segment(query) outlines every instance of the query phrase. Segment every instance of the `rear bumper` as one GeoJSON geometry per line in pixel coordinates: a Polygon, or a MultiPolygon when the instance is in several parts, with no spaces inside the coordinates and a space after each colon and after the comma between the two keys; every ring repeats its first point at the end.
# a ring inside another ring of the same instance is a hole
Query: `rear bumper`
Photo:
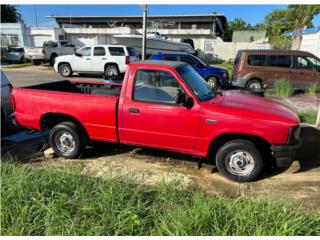
{"type": "Polygon", "coordinates": [[[235,87],[244,88],[245,88],[247,81],[247,79],[241,77],[237,77],[237,78],[231,80],[230,83],[232,84],[229,84],[235,87]]]}
{"type": "Polygon", "coordinates": [[[276,160],[276,163],[278,167],[287,167],[291,165],[291,164],[294,160],[297,149],[301,146],[301,141],[299,140],[296,144],[290,145],[274,145],[271,147],[272,153],[276,160]]]}

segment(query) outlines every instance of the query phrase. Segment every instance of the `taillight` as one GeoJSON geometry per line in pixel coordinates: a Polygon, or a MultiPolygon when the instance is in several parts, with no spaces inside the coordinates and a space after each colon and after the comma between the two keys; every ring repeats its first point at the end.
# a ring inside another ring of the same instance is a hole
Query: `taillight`
{"type": "Polygon", "coordinates": [[[16,104],[15,103],[15,99],[13,95],[10,96],[10,101],[13,108],[13,110],[15,110],[16,104]]]}
{"type": "Polygon", "coordinates": [[[236,72],[239,73],[240,73],[244,64],[244,60],[240,60],[239,64],[237,66],[236,72]]]}
{"type": "Polygon", "coordinates": [[[130,63],[129,58],[129,56],[126,56],[125,59],[125,64],[129,64],[130,63]]]}

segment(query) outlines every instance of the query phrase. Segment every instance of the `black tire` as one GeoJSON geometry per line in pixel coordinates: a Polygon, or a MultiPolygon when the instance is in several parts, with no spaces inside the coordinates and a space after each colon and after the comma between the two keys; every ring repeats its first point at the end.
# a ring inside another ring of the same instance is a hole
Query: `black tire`
{"type": "Polygon", "coordinates": [[[117,78],[120,74],[120,72],[117,66],[115,65],[110,65],[106,67],[104,72],[104,76],[117,76],[117,78]]]}
{"type": "Polygon", "coordinates": [[[61,122],[55,126],[50,130],[49,137],[49,143],[50,145],[58,156],[70,159],[75,159],[80,157],[86,146],[87,140],[86,134],[83,129],[72,122],[61,122]]]}
{"type": "Polygon", "coordinates": [[[53,66],[55,62],[55,60],[57,56],[58,55],[54,54],[52,55],[51,55],[50,59],[49,63],[50,61],[50,66],[53,66]]]}
{"type": "Polygon", "coordinates": [[[211,76],[206,79],[206,80],[208,84],[209,84],[211,88],[215,90],[219,88],[220,85],[219,80],[218,78],[214,76],[211,76]]]}
{"type": "Polygon", "coordinates": [[[42,60],[32,60],[32,65],[40,65],[41,61],[42,60]]]}
{"type": "Polygon", "coordinates": [[[251,91],[259,91],[263,90],[263,86],[261,81],[257,79],[253,79],[251,80],[247,83],[246,88],[251,91]]]}
{"type": "Polygon", "coordinates": [[[236,139],[238,140],[232,140],[222,145],[217,152],[216,157],[216,164],[219,171],[222,174],[227,178],[233,181],[240,182],[247,182],[252,181],[259,177],[263,170],[264,163],[261,154],[258,149],[253,142],[246,140],[236,139]],[[246,164],[243,162],[250,163],[252,164],[246,164]]]}
{"type": "Polygon", "coordinates": [[[58,71],[60,75],[64,77],[68,77],[72,76],[73,72],[71,66],[69,64],[65,63],[64,63],[60,65],[58,71]]]}

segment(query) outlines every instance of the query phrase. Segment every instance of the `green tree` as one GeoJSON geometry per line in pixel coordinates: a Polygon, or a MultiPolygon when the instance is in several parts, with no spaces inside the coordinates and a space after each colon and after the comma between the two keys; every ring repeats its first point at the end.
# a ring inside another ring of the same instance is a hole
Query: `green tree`
{"type": "Polygon", "coordinates": [[[263,23],[259,23],[255,25],[252,25],[244,20],[240,18],[236,18],[232,21],[228,22],[226,29],[224,32],[224,38],[223,36],[224,41],[232,41],[232,35],[234,31],[249,31],[260,30],[264,30],[265,28],[264,24],[263,23]]]}
{"type": "Polygon", "coordinates": [[[16,6],[12,5],[1,5],[1,22],[4,23],[10,23],[23,22],[21,16],[21,15],[18,10],[16,6]]]}
{"type": "Polygon", "coordinates": [[[293,50],[294,49],[300,49],[301,45],[302,36],[303,30],[304,28],[311,27],[313,26],[312,21],[314,17],[320,13],[320,5],[289,5],[287,10],[288,12],[288,20],[292,23],[294,34],[292,45],[293,50]]]}

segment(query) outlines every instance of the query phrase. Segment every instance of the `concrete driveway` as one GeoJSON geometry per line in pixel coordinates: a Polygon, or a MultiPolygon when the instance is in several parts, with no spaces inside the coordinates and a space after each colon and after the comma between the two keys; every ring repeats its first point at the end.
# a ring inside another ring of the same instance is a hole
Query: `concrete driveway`
{"type": "MultiPolygon", "coordinates": [[[[96,143],[92,146],[88,148],[81,160],[72,160],[56,159],[52,161],[43,161],[44,157],[43,150],[48,147],[46,134],[31,135],[25,134],[18,137],[7,140],[2,139],[1,146],[2,157],[6,157],[10,156],[19,161],[35,166],[51,164],[65,164],[70,165],[79,164],[89,171],[97,171],[99,175],[103,175],[103,172],[111,170],[120,174],[133,172],[138,175],[143,177],[146,184],[152,184],[162,178],[168,179],[177,178],[187,182],[193,182],[200,185],[209,193],[215,195],[246,196],[256,196],[264,198],[286,199],[295,203],[302,204],[308,207],[320,209],[320,130],[315,128],[306,126],[302,128],[301,135],[303,144],[297,153],[296,160],[289,169],[283,170],[268,170],[262,178],[254,182],[241,184],[231,182],[220,175],[216,170],[215,166],[208,163],[204,163],[201,169],[197,169],[197,163],[194,159],[184,155],[171,153],[163,151],[129,147],[103,143],[96,143]],[[30,160],[35,161],[35,163],[30,163],[30,160]]],[[[17,87],[49,82],[65,79],[53,71],[53,69],[47,66],[32,66],[28,67],[4,70],[10,80],[16,88],[17,87]]],[[[75,76],[68,79],[79,79],[91,81],[101,81],[102,77],[83,77],[75,76]]]]}

